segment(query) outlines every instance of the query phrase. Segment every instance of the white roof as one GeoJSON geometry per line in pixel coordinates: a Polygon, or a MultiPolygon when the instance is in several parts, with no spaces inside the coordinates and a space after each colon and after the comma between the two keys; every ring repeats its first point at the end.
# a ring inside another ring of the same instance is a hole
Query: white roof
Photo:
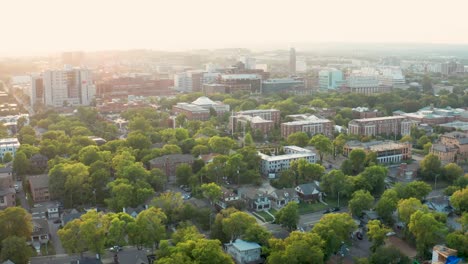
{"type": "Polygon", "coordinates": [[[272,161],[277,161],[293,159],[297,159],[311,157],[316,156],[316,154],[312,152],[308,153],[301,153],[289,154],[274,156],[269,156],[262,153],[259,153],[259,155],[263,161],[264,160],[271,162],[272,161]]]}
{"type": "Polygon", "coordinates": [[[258,243],[244,241],[240,239],[236,239],[234,243],[231,244],[238,249],[240,251],[246,251],[250,250],[262,248],[261,247],[258,243]]]}
{"type": "Polygon", "coordinates": [[[256,74],[224,74],[226,75],[221,75],[221,78],[224,79],[260,79],[260,77],[256,74]]]}
{"type": "Polygon", "coordinates": [[[207,97],[206,96],[202,96],[196,99],[196,100],[192,102],[192,104],[197,105],[213,105],[218,104],[207,97]]]}

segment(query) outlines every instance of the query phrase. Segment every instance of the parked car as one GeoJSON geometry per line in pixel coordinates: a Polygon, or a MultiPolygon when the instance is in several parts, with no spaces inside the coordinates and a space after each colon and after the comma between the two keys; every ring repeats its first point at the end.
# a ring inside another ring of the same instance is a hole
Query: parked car
{"type": "Polygon", "coordinates": [[[122,251],[122,247],[118,246],[112,246],[109,250],[112,252],[117,252],[122,251]]]}
{"type": "Polygon", "coordinates": [[[340,208],[338,207],[336,207],[332,209],[332,212],[336,212],[340,211],[340,208]]]}
{"type": "Polygon", "coordinates": [[[191,195],[187,193],[182,195],[184,200],[187,200],[191,198],[191,195]]]}
{"type": "Polygon", "coordinates": [[[55,224],[60,224],[61,222],[61,220],[59,219],[57,219],[52,222],[55,224]]]}
{"type": "Polygon", "coordinates": [[[331,208],[326,209],[323,213],[323,214],[327,214],[333,212],[329,209],[331,208]]]}

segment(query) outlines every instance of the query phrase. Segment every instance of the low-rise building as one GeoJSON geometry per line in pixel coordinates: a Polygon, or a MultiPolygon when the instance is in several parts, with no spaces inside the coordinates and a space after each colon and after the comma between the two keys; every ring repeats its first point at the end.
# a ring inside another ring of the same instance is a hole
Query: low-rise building
{"type": "Polygon", "coordinates": [[[239,195],[228,189],[224,187],[220,187],[222,188],[222,193],[221,198],[217,201],[214,203],[222,209],[225,209],[234,203],[238,201],[239,201],[239,195]]]}
{"type": "Polygon", "coordinates": [[[430,152],[438,157],[444,163],[459,162],[468,159],[468,134],[466,133],[456,131],[448,133],[440,136],[439,142],[432,145],[430,152]]]}
{"type": "Polygon", "coordinates": [[[266,193],[256,189],[245,189],[241,191],[240,190],[241,196],[245,201],[246,202],[248,207],[253,210],[258,211],[268,210],[271,209],[271,203],[269,195],[266,193]]]}
{"type": "Polygon", "coordinates": [[[317,134],[323,134],[327,136],[333,136],[334,126],[333,122],[327,119],[320,118],[314,115],[290,115],[286,117],[288,117],[294,120],[294,121],[282,123],[281,126],[281,134],[283,138],[287,138],[290,135],[297,132],[302,132],[306,133],[310,136],[313,136],[317,134]]]}
{"type": "Polygon", "coordinates": [[[0,139],[0,156],[3,160],[4,155],[7,153],[12,153],[10,154],[14,157],[17,150],[20,146],[20,143],[17,138],[2,138],[4,139],[0,139]]]}
{"type": "Polygon", "coordinates": [[[291,162],[296,160],[303,159],[310,163],[316,163],[317,159],[317,155],[313,151],[306,149],[294,146],[285,146],[283,149],[285,153],[284,155],[271,156],[258,152],[261,159],[261,172],[264,176],[268,176],[270,178],[276,178],[277,173],[278,173],[289,168],[291,162]]]}
{"type": "Polygon", "coordinates": [[[244,241],[240,239],[236,239],[234,242],[225,244],[225,249],[227,253],[234,259],[237,264],[249,264],[262,263],[261,252],[261,247],[258,243],[244,241]]]}
{"type": "Polygon", "coordinates": [[[46,156],[39,153],[32,155],[30,159],[29,160],[31,167],[35,169],[37,171],[45,171],[48,165],[48,159],[46,156]]]}
{"type": "Polygon", "coordinates": [[[304,81],[300,79],[296,78],[284,78],[280,79],[268,79],[263,81],[262,84],[262,94],[266,94],[273,93],[277,94],[280,93],[293,93],[296,91],[301,91],[305,89],[304,81]]]}
{"type": "Polygon", "coordinates": [[[40,252],[40,248],[42,244],[47,244],[49,241],[49,228],[48,223],[46,219],[33,219],[32,221],[33,225],[33,229],[32,231],[30,243],[36,250],[36,251],[40,252]]]}
{"type": "Polygon", "coordinates": [[[173,176],[175,176],[175,172],[177,167],[182,164],[186,164],[190,165],[194,162],[194,157],[192,155],[188,154],[168,154],[170,155],[165,155],[151,160],[149,161],[150,167],[151,169],[156,168],[157,168],[164,172],[168,177],[173,176]]]}
{"type": "Polygon", "coordinates": [[[363,149],[366,153],[373,152],[377,155],[377,161],[380,163],[398,163],[407,160],[411,159],[411,148],[412,148],[410,143],[406,143],[386,140],[387,141],[374,141],[368,142],[350,141],[346,143],[343,149],[343,155],[348,156],[351,151],[355,149],[363,149]]]}
{"type": "Polygon", "coordinates": [[[386,117],[382,117],[359,119],[355,119],[350,121],[348,125],[348,130],[350,134],[362,136],[391,135],[399,135],[403,136],[405,135],[409,135],[411,131],[411,127],[415,125],[415,122],[403,116],[388,116],[386,117]]]}
{"type": "Polygon", "coordinates": [[[354,119],[372,118],[379,117],[381,114],[382,113],[377,110],[372,110],[367,107],[355,107],[357,108],[352,108],[352,115],[354,119]]]}
{"type": "Polygon", "coordinates": [[[284,188],[286,189],[281,189],[273,191],[270,195],[273,208],[280,209],[286,205],[290,202],[299,202],[299,196],[294,188],[284,188]]]}
{"type": "Polygon", "coordinates": [[[0,210],[2,210],[6,208],[16,206],[16,191],[14,188],[13,182],[12,169],[10,168],[0,168],[0,210]]]}
{"type": "Polygon", "coordinates": [[[412,113],[408,113],[400,112],[399,115],[406,117],[411,120],[415,121],[418,123],[423,123],[431,125],[438,125],[453,122],[460,119],[466,111],[466,110],[459,108],[453,108],[449,107],[443,108],[436,108],[431,105],[427,107],[422,108],[416,112],[412,113]]]}
{"type": "Polygon", "coordinates": [[[307,183],[299,185],[295,188],[295,189],[301,201],[308,202],[315,202],[320,201],[320,200],[322,196],[322,192],[320,191],[319,184],[318,182],[309,182],[311,183],[307,183]]]}
{"type": "Polygon", "coordinates": [[[211,115],[210,114],[210,110],[215,111],[217,115],[221,115],[229,111],[229,105],[224,104],[220,102],[215,102],[207,97],[203,96],[196,100],[191,103],[179,103],[173,106],[172,111],[175,115],[184,114],[188,120],[198,120],[205,121],[209,119],[211,115]]]}
{"type": "Polygon", "coordinates": [[[47,174],[43,174],[41,175],[29,176],[28,179],[29,184],[32,197],[32,198],[35,203],[48,201],[50,200],[49,187],[49,178],[47,174]]]}

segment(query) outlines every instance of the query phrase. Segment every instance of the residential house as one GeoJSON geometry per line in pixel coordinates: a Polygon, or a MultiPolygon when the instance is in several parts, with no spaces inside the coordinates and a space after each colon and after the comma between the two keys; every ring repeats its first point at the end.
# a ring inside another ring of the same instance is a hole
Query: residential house
{"type": "Polygon", "coordinates": [[[135,208],[129,207],[125,207],[123,208],[123,212],[128,214],[134,218],[136,218],[141,211],[148,209],[148,206],[146,205],[141,205],[135,208]]]}
{"type": "Polygon", "coordinates": [[[10,168],[0,168],[0,210],[10,207],[16,206],[16,192],[13,185],[12,169],[10,168]]]}
{"type": "Polygon", "coordinates": [[[43,219],[33,219],[32,221],[33,225],[33,229],[32,231],[30,244],[37,250],[35,251],[40,251],[40,246],[43,244],[47,244],[49,240],[49,228],[47,220],[43,219]]]}
{"type": "Polygon", "coordinates": [[[295,188],[295,190],[299,196],[300,200],[305,202],[318,201],[322,198],[322,193],[319,188],[319,183],[316,181],[313,182],[307,183],[299,185],[295,188]]]}
{"type": "Polygon", "coordinates": [[[380,218],[377,212],[375,211],[369,210],[365,210],[363,211],[362,212],[361,223],[366,224],[370,221],[375,220],[380,220],[380,218]]]}
{"type": "Polygon", "coordinates": [[[67,223],[72,221],[76,219],[80,219],[80,218],[83,214],[82,212],[78,212],[76,209],[72,209],[71,211],[63,213],[61,219],[62,217],[62,224],[63,226],[67,224],[67,223]]]}
{"type": "Polygon", "coordinates": [[[259,190],[255,189],[243,189],[241,193],[241,197],[245,200],[249,208],[256,211],[269,210],[271,207],[271,202],[268,194],[259,190]]]}
{"type": "Polygon", "coordinates": [[[49,187],[49,179],[47,174],[43,174],[41,175],[37,175],[28,177],[28,180],[32,197],[32,198],[35,203],[48,201],[50,200],[49,187]]]}
{"type": "Polygon", "coordinates": [[[168,154],[170,155],[165,155],[151,160],[149,161],[150,167],[151,169],[156,168],[157,168],[163,171],[168,177],[175,176],[175,172],[177,167],[181,164],[186,164],[190,165],[193,163],[194,159],[193,155],[187,154],[168,154]]]}
{"type": "Polygon", "coordinates": [[[261,256],[261,247],[258,243],[244,241],[240,239],[236,239],[234,242],[225,244],[225,249],[227,253],[234,259],[237,264],[246,264],[263,263],[261,256]]]}
{"type": "Polygon", "coordinates": [[[434,143],[431,147],[430,152],[431,153],[438,157],[441,162],[446,163],[450,163],[455,161],[457,153],[457,148],[450,146],[438,143],[434,143]]]}
{"type": "Polygon", "coordinates": [[[52,202],[47,205],[47,215],[48,219],[53,219],[58,218],[60,217],[59,208],[59,204],[57,203],[52,202]]]}
{"type": "Polygon", "coordinates": [[[276,190],[275,191],[271,193],[270,198],[271,198],[272,206],[277,209],[280,209],[286,205],[290,202],[299,202],[299,196],[297,192],[296,192],[294,188],[288,188],[284,189],[276,190]]]}
{"type": "Polygon", "coordinates": [[[32,155],[31,158],[29,160],[31,167],[35,169],[37,171],[45,171],[48,165],[48,159],[46,156],[39,153],[32,155]]]}
{"type": "Polygon", "coordinates": [[[222,194],[221,198],[217,201],[214,203],[222,209],[225,209],[237,201],[239,201],[239,195],[228,189],[224,187],[220,187],[222,188],[222,194]]]}

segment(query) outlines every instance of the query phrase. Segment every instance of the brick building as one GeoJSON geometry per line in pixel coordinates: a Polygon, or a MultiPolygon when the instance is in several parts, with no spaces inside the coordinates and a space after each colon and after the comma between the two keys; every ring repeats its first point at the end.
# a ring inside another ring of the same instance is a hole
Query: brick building
{"type": "Polygon", "coordinates": [[[372,152],[376,153],[378,162],[381,163],[398,163],[402,161],[411,159],[411,144],[392,141],[374,141],[368,142],[350,141],[345,144],[343,151],[343,155],[348,156],[351,151],[355,149],[362,149],[367,153],[372,152]]]}
{"type": "Polygon", "coordinates": [[[49,187],[49,179],[47,174],[42,174],[44,175],[37,175],[28,177],[28,180],[32,197],[33,201],[37,203],[38,202],[43,202],[48,201],[50,200],[49,187]]]}
{"type": "Polygon", "coordinates": [[[188,154],[171,154],[169,155],[165,155],[161,157],[156,158],[149,161],[150,167],[151,169],[156,168],[157,168],[164,172],[168,177],[175,176],[176,169],[179,165],[184,164],[192,165],[194,158],[192,155],[188,154]]]}
{"type": "Polygon", "coordinates": [[[380,112],[376,110],[370,110],[369,108],[365,107],[355,107],[357,108],[352,108],[352,115],[354,119],[373,118],[381,116],[381,112],[380,112]]]}
{"type": "Polygon", "coordinates": [[[448,123],[458,120],[462,120],[466,115],[465,110],[459,108],[455,109],[450,107],[442,108],[434,108],[433,106],[429,106],[421,109],[416,112],[412,113],[406,113],[399,111],[399,115],[405,116],[405,117],[418,123],[422,123],[432,125],[437,125],[441,124],[448,123]]]}
{"type": "Polygon", "coordinates": [[[318,134],[323,134],[330,137],[333,133],[334,127],[333,122],[327,119],[323,119],[313,115],[307,116],[309,115],[292,115],[287,117],[289,117],[296,121],[281,123],[281,134],[283,138],[287,138],[290,135],[297,132],[304,132],[311,136],[318,134]]]}
{"type": "Polygon", "coordinates": [[[447,133],[441,136],[438,143],[434,144],[431,149],[431,153],[435,154],[441,161],[446,163],[453,162],[459,162],[468,159],[468,134],[456,131],[454,132],[447,133]]]}
{"type": "Polygon", "coordinates": [[[142,96],[146,97],[151,96],[166,96],[175,94],[171,87],[175,86],[174,85],[174,81],[171,79],[151,79],[139,76],[141,77],[121,77],[113,79],[104,80],[97,83],[96,88],[96,96],[103,98],[115,99],[116,98],[128,98],[129,95],[138,96],[142,96]]]}
{"type": "Polygon", "coordinates": [[[348,127],[349,134],[364,136],[389,135],[409,135],[412,127],[416,123],[403,116],[388,116],[386,117],[382,117],[359,119],[354,119],[349,122],[348,127]]]}
{"type": "Polygon", "coordinates": [[[248,127],[253,131],[260,130],[264,135],[271,131],[274,127],[280,123],[280,111],[275,109],[267,109],[265,110],[251,110],[238,112],[230,118],[230,126],[233,131],[239,131],[243,130],[248,127]]]}

